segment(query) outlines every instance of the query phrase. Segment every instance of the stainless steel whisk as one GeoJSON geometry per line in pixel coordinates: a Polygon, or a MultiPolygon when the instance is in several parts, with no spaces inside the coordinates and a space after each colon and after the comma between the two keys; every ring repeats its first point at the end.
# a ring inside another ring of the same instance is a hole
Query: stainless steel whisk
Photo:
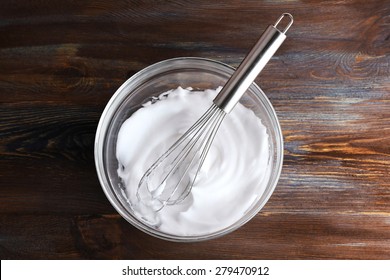
{"type": "Polygon", "coordinates": [[[225,116],[232,110],[239,100],[274,54],[286,38],[285,34],[293,23],[293,18],[291,14],[287,13],[283,13],[278,19],[275,24],[268,27],[220,92],[215,98],[211,107],[145,172],[138,185],[137,196],[139,200],[151,207],[156,211],[161,210],[164,206],[169,205],[176,204],[184,200],[190,192],[195,182],[216,134],[225,116]],[[278,30],[277,26],[284,17],[289,17],[289,22],[283,31],[278,30]]]}

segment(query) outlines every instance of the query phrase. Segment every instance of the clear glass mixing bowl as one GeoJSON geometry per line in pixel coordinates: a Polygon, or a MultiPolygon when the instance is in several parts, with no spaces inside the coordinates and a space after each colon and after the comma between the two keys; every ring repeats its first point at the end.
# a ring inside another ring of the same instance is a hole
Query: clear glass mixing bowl
{"type": "MultiPolygon", "coordinates": [[[[184,88],[191,87],[197,90],[214,89],[225,84],[235,69],[223,63],[203,58],[184,57],[166,60],[152,65],[140,71],[126,81],[116,92],[107,104],[98,124],[95,141],[95,161],[98,176],[103,189],[108,199],[121,216],[137,228],[153,236],[172,241],[198,241],[212,239],[228,233],[238,228],[247,222],[259,212],[268,200],[274,190],[281,172],[283,156],[283,144],[280,126],[273,107],[261,89],[254,82],[241,99],[240,103],[249,108],[258,116],[266,127],[269,138],[270,159],[269,157],[267,185],[264,192],[244,215],[234,223],[224,229],[199,236],[183,236],[165,233],[146,224],[133,213],[124,194],[122,183],[117,173],[118,165],[116,157],[116,145],[118,133],[122,123],[141,107],[143,103],[150,101],[152,97],[180,86],[184,88]]],[[[264,179],[259,177],[259,181],[264,179]]]]}

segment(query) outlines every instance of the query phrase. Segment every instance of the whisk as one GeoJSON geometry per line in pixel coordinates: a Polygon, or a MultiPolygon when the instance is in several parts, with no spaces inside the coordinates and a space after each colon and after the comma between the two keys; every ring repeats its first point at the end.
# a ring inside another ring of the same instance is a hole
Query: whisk
{"type": "Polygon", "coordinates": [[[196,182],[200,170],[204,162],[217,132],[225,116],[232,110],[239,100],[286,38],[285,34],[293,23],[293,18],[291,14],[287,13],[283,13],[278,19],[275,24],[268,27],[220,92],[214,99],[212,105],[167,151],[157,159],[145,173],[138,184],[137,196],[140,201],[149,206],[155,211],[159,211],[165,206],[179,203],[187,197],[196,182]],[[277,27],[284,17],[288,17],[290,20],[282,32],[277,27]]]}

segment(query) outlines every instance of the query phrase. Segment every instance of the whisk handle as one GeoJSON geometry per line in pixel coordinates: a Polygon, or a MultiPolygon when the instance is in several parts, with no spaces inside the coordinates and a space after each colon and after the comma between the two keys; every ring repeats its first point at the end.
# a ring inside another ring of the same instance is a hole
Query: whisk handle
{"type": "Polygon", "coordinates": [[[221,109],[228,113],[232,110],[242,96],[278,49],[286,38],[285,34],[292,24],[293,22],[293,17],[289,13],[285,13],[276,21],[275,25],[271,25],[266,29],[257,42],[222,89],[220,93],[216,96],[213,102],[221,109]],[[290,21],[283,31],[281,31],[276,27],[284,17],[289,17],[290,21]]]}

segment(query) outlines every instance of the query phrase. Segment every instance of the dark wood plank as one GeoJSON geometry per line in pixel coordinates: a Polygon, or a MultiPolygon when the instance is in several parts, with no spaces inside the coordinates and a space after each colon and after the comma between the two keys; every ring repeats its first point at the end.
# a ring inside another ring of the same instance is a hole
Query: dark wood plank
{"type": "Polygon", "coordinates": [[[6,246],[0,246],[0,252],[4,258],[41,259],[75,258],[96,259],[204,259],[257,259],[261,253],[261,259],[274,259],[276,255],[280,259],[293,259],[297,258],[314,259],[386,259],[390,257],[389,251],[384,251],[389,245],[388,236],[388,227],[384,225],[382,221],[386,214],[380,213],[375,215],[365,214],[367,219],[362,219],[360,215],[352,215],[348,212],[344,213],[323,214],[313,213],[296,213],[269,211],[265,210],[246,225],[239,230],[219,239],[198,243],[174,243],[153,238],[130,226],[118,215],[94,215],[72,216],[42,215],[19,215],[16,220],[14,215],[1,215],[0,222],[8,226],[2,230],[2,236],[7,239],[6,246]],[[246,250],[238,250],[239,246],[246,250]]]}
{"type": "Polygon", "coordinates": [[[6,1],[1,2],[0,17],[0,258],[5,259],[295,259],[390,259],[390,240],[390,4],[388,0],[314,1],[143,1],[6,1]],[[262,212],[241,229],[219,239],[193,244],[177,244],[150,237],[131,226],[117,214],[105,197],[97,180],[93,156],[94,135],[100,115],[112,94],[129,77],[141,69],[157,61],[178,56],[199,56],[218,60],[237,66],[265,27],[285,11],[294,14],[295,22],[286,41],[257,80],[273,104],[281,122],[285,144],[284,168],[277,188],[262,212]]]}

